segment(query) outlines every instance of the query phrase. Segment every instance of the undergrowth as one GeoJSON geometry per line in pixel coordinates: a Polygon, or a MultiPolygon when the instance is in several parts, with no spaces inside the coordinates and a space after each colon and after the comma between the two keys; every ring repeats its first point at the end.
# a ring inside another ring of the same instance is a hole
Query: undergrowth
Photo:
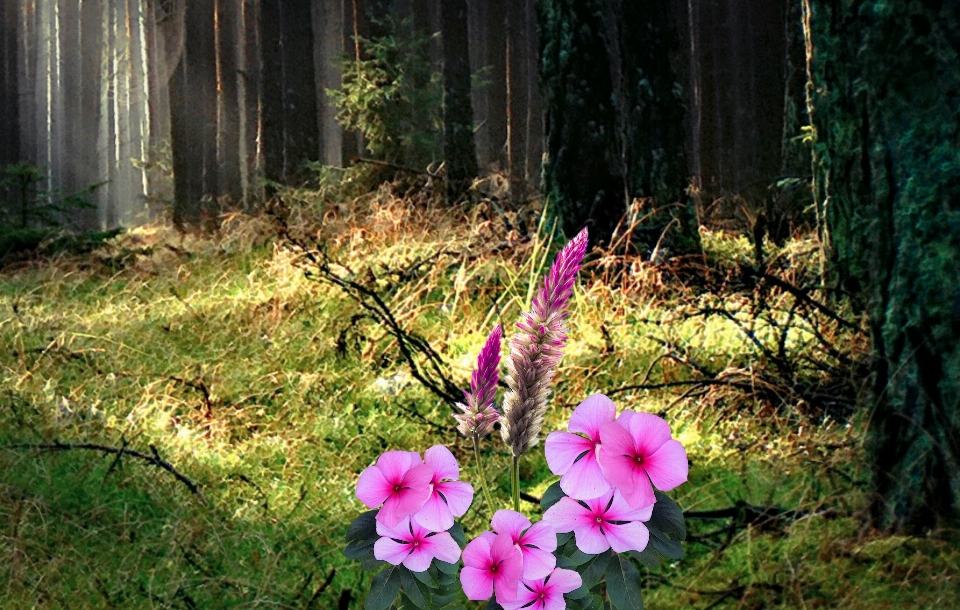
{"type": "MultiPolygon", "coordinates": [[[[294,191],[271,215],[230,215],[214,237],[183,235],[162,224],[129,231],[90,254],[23,261],[3,269],[0,287],[0,594],[4,608],[361,608],[366,575],[339,554],[346,526],[362,507],[354,495],[357,474],[385,449],[423,450],[436,443],[447,444],[470,473],[472,453],[455,431],[451,405],[418,380],[398,347],[405,337],[421,337],[438,356],[434,369],[416,349],[411,360],[429,379],[466,387],[472,363],[492,324],[512,326],[554,252],[548,226],[527,237],[484,202],[470,209],[436,207],[429,198],[412,203],[385,190],[347,202],[294,191]],[[382,300],[402,334],[363,305],[368,292],[382,300]]],[[[663,413],[691,456],[690,481],[675,498],[687,513],[691,534],[684,559],[646,575],[645,599],[649,608],[877,608],[942,606],[960,594],[960,551],[934,540],[883,536],[862,528],[866,470],[862,462],[863,422],[855,410],[866,343],[858,323],[840,305],[827,306],[815,280],[815,244],[801,238],[767,250],[764,270],[753,268],[752,245],[736,236],[703,230],[706,258],[649,262],[623,248],[591,253],[572,305],[570,343],[559,369],[547,429],[557,429],[581,400],[595,391],[609,394],[620,407],[663,413]]],[[[527,510],[553,480],[541,455],[523,463],[527,510]]],[[[495,493],[505,501],[509,487],[506,453],[493,441],[484,445],[495,493]]],[[[487,519],[477,503],[463,521],[477,531],[487,519]]]]}

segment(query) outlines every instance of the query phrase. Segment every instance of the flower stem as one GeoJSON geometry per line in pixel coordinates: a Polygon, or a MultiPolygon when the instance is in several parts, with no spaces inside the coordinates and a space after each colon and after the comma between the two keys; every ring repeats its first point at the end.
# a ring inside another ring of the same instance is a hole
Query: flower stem
{"type": "Polygon", "coordinates": [[[513,510],[520,512],[519,501],[519,456],[513,456],[511,476],[512,497],[513,503],[513,510]]]}
{"type": "Polygon", "coordinates": [[[483,468],[479,452],[479,434],[473,434],[473,442],[475,458],[482,490],[489,509],[492,515],[494,508],[487,486],[483,468]]]}

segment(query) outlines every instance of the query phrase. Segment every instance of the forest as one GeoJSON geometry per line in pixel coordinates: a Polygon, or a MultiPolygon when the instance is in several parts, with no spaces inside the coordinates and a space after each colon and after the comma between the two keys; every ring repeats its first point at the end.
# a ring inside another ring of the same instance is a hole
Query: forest
{"type": "Polygon", "coordinates": [[[536,610],[950,608],[960,593],[960,4],[947,0],[0,0],[0,608],[271,608],[536,610]]]}

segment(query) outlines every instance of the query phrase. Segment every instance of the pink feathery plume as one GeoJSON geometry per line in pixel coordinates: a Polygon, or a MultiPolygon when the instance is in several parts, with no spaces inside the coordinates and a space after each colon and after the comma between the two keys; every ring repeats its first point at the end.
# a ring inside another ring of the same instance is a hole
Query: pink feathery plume
{"type": "Polygon", "coordinates": [[[465,403],[456,403],[463,413],[453,415],[458,421],[458,431],[466,437],[476,436],[482,438],[489,434],[500,416],[493,404],[499,379],[499,369],[502,329],[498,324],[490,334],[478,357],[476,369],[472,373],[469,392],[464,390],[465,403]]]}
{"type": "Polygon", "coordinates": [[[549,386],[560,358],[567,336],[567,329],[563,324],[567,316],[566,308],[588,246],[588,232],[585,228],[560,251],[533,302],[531,311],[523,314],[523,319],[517,325],[518,332],[510,339],[510,352],[507,358],[508,375],[506,381],[509,388],[502,405],[501,434],[516,458],[538,443],[550,391],[549,386]]]}

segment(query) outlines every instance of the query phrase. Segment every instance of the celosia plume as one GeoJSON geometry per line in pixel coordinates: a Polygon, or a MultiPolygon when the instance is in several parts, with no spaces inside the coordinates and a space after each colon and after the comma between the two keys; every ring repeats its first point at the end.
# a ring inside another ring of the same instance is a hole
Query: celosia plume
{"type": "Polygon", "coordinates": [[[493,404],[499,378],[499,369],[502,329],[498,324],[490,334],[478,357],[476,369],[472,373],[469,392],[464,390],[466,404],[458,403],[456,404],[465,413],[453,415],[458,421],[458,431],[466,437],[477,436],[481,438],[490,433],[500,416],[493,404]]]}
{"type": "Polygon", "coordinates": [[[511,338],[507,363],[508,375],[506,380],[509,390],[504,398],[501,434],[514,455],[518,457],[537,444],[550,392],[549,387],[567,337],[563,323],[567,315],[566,310],[588,243],[588,234],[585,228],[560,251],[533,302],[530,310],[517,325],[518,332],[511,338]]]}

